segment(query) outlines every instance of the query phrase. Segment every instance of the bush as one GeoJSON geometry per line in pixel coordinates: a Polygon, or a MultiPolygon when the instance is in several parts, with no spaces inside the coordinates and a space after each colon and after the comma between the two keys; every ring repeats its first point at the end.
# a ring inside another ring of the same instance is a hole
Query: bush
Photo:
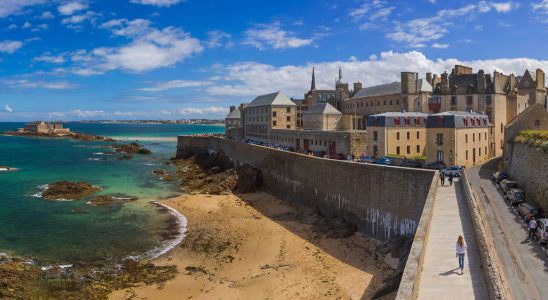
{"type": "Polygon", "coordinates": [[[514,141],[542,149],[543,151],[548,153],[548,130],[524,130],[519,132],[514,141]]]}

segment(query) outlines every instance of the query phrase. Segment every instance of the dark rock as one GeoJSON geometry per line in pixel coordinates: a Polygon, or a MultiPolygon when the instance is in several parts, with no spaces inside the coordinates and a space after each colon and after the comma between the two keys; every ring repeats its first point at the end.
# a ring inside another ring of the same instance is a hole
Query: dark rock
{"type": "Polygon", "coordinates": [[[81,199],[96,192],[100,190],[99,188],[88,183],[82,182],[78,182],[60,181],[48,185],[47,189],[42,193],[43,197],[48,200],[65,199],[81,199]]]}
{"type": "Polygon", "coordinates": [[[105,206],[120,205],[138,200],[138,197],[122,194],[114,194],[112,195],[101,195],[94,199],[90,201],[90,205],[97,206],[105,206]]]}
{"type": "Polygon", "coordinates": [[[262,183],[262,176],[260,170],[249,165],[250,164],[246,164],[237,170],[238,179],[235,190],[241,193],[253,192],[257,191],[262,183]]]}

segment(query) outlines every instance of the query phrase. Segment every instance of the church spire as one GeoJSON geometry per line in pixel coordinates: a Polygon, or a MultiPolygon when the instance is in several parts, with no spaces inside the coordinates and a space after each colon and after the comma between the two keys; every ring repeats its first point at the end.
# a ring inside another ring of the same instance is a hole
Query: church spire
{"type": "Polygon", "coordinates": [[[312,76],[311,85],[311,90],[315,90],[316,89],[315,80],[315,71],[313,66],[312,76]]]}
{"type": "Polygon", "coordinates": [[[338,78],[336,82],[337,84],[341,84],[342,82],[342,71],[340,67],[339,66],[339,71],[338,78]]]}

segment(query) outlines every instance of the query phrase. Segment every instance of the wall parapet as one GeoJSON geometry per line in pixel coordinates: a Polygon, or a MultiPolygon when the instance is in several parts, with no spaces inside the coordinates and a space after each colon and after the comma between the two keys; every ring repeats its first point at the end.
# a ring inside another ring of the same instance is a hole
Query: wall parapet
{"type": "Polygon", "coordinates": [[[512,299],[507,283],[506,275],[503,270],[497,253],[495,248],[493,236],[489,226],[486,222],[485,212],[482,204],[473,192],[465,172],[464,171],[460,181],[463,188],[463,193],[471,218],[476,240],[479,247],[480,258],[482,264],[482,268],[490,299],[494,299],[507,300],[512,299]]]}
{"type": "Polygon", "coordinates": [[[422,269],[428,237],[435,201],[435,196],[437,189],[437,183],[438,173],[437,170],[432,180],[428,194],[422,213],[407,260],[398,291],[397,293],[396,300],[408,300],[417,298],[419,288],[422,269]]]}

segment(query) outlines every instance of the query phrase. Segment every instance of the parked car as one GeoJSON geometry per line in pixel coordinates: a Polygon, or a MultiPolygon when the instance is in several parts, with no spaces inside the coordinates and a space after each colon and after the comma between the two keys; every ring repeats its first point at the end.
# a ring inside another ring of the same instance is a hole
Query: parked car
{"type": "Polygon", "coordinates": [[[446,166],[444,162],[433,162],[428,164],[424,167],[427,169],[437,170],[441,170],[446,168],[446,166]]]}
{"type": "Polygon", "coordinates": [[[363,163],[374,163],[375,159],[374,157],[370,156],[364,156],[360,157],[359,161],[363,163]]]}
{"type": "Polygon", "coordinates": [[[507,190],[505,197],[505,198],[509,203],[510,204],[514,206],[520,204],[518,203],[524,202],[524,192],[520,189],[515,188],[511,188],[507,190]]]}
{"type": "Polygon", "coordinates": [[[404,160],[402,164],[403,167],[420,168],[424,167],[423,166],[422,163],[418,160],[404,160]]]}
{"type": "Polygon", "coordinates": [[[392,165],[392,160],[386,157],[382,157],[374,161],[375,164],[386,165],[392,165]]]}
{"type": "Polygon", "coordinates": [[[462,166],[451,166],[440,171],[446,176],[448,176],[451,174],[455,177],[460,177],[464,169],[462,166]]]}
{"type": "Polygon", "coordinates": [[[506,194],[509,189],[514,188],[518,188],[517,182],[509,180],[510,179],[505,179],[500,182],[500,189],[504,195],[505,194],[506,194]]]}
{"type": "Polygon", "coordinates": [[[329,153],[328,158],[333,159],[340,160],[344,160],[347,158],[342,154],[338,153],[336,154],[330,154],[329,153]]]}
{"type": "Polygon", "coordinates": [[[541,212],[539,209],[530,203],[526,202],[525,202],[518,204],[518,212],[520,216],[525,220],[523,221],[529,222],[531,219],[531,217],[540,218],[541,212]]]}
{"type": "Polygon", "coordinates": [[[540,243],[547,243],[548,241],[548,219],[538,219],[537,222],[537,229],[535,233],[535,234],[537,238],[540,243]]]}
{"type": "Polygon", "coordinates": [[[498,184],[503,180],[508,178],[508,174],[502,171],[498,171],[493,174],[493,178],[496,184],[498,184]]]}

